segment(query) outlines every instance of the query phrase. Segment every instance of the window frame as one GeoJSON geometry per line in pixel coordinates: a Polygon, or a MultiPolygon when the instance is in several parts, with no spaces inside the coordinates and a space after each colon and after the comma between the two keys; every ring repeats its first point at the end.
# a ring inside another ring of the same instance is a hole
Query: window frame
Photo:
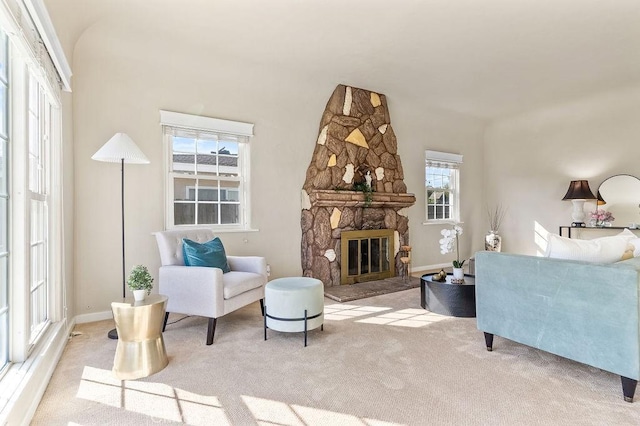
{"type": "Polygon", "coordinates": [[[250,139],[253,135],[253,124],[160,110],[165,157],[165,229],[192,227],[207,227],[219,232],[242,232],[251,230],[250,187],[250,139]],[[221,139],[232,138],[238,147],[238,164],[237,176],[226,175],[219,164],[220,153],[216,153],[215,175],[210,172],[198,173],[198,156],[203,153],[194,152],[194,170],[175,170],[174,163],[173,137],[186,137],[194,140],[196,147],[199,140],[215,140],[217,144],[221,139]],[[200,191],[195,191],[195,200],[180,200],[180,204],[194,204],[194,224],[175,224],[175,207],[177,203],[175,189],[176,179],[185,179],[194,181],[185,185],[185,191],[188,195],[189,188],[214,188],[220,191],[225,189],[224,183],[238,182],[238,200],[207,200],[200,202],[197,196],[200,191]],[[213,204],[217,205],[218,223],[197,223],[198,205],[213,204]],[[238,223],[222,223],[222,209],[223,205],[238,205],[238,223]]]}
{"type": "Polygon", "coordinates": [[[2,63],[0,78],[0,85],[4,90],[4,98],[0,110],[2,125],[0,125],[0,197],[3,201],[0,206],[0,219],[3,223],[0,223],[0,379],[4,376],[10,364],[10,341],[11,307],[9,290],[10,286],[9,272],[10,268],[10,249],[8,233],[10,229],[10,216],[11,208],[9,196],[10,192],[9,156],[10,132],[10,125],[9,102],[11,90],[10,71],[11,63],[9,51],[9,37],[0,29],[0,38],[3,44],[2,52],[5,54],[0,59],[2,63]]]}
{"type": "Polygon", "coordinates": [[[461,222],[460,209],[460,166],[463,162],[463,155],[445,152],[425,150],[425,159],[425,224],[457,223],[461,222]],[[449,170],[449,174],[448,178],[449,186],[443,185],[438,186],[434,185],[429,185],[429,178],[433,173],[429,172],[430,168],[449,170]],[[429,191],[438,191],[440,190],[449,194],[448,203],[430,203],[429,191]],[[429,208],[440,206],[443,208],[449,207],[449,213],[448,217],[437,218],[437,217],[429,218],[429,208]]]}

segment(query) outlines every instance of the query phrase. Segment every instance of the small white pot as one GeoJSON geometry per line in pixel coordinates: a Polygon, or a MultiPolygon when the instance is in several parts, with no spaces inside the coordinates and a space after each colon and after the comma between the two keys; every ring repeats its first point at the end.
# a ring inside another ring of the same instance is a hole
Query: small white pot
{"type": "Polygon", "coordinates": [[[145,298],[147,292],[148,291],[143,289],[141,290],[132,290],[134,296],[134,300],[137,301],[143,301],[145,298]]]}
{"type": "Polygon", "coordinates": [[[463,268],[453,268],[453,279],[459,281],[465,280],[464,279],[464,272],[463,268]]]}

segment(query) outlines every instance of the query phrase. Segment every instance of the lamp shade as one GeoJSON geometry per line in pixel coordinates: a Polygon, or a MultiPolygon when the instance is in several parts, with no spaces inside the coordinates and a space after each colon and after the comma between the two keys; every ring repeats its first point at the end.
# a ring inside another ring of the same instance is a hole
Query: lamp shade
{"type": "Polygon", "coordinates": [[[591,199],[596,199],[591,190],[590,189],[589,184],[587,180],[573,180],[570,184],[566,194],[565,195],[562,200],[591,199]]]}
{"type": "Polygon", "coordinates": [[[597,204],[598,206],[607,204],[606,203],[606,202],[601,195],[600,191],[598,191],[597,194],[597,204]]]}
{"type": "Polygon", "coordinates": [[[127,134],[123,133],[117,133],[112,137],[91,157],[94,160],[106,162],[121,162],[133,164],[148,164],[150,162],[144,154],[127,134]]]}

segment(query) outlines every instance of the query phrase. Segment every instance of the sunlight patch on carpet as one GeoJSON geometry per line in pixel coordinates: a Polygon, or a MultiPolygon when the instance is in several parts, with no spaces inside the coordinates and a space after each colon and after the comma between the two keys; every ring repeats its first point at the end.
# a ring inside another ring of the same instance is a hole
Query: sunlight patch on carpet
{"type": "Polygon", "coordinates": [[[166,420],[185,423],[191,425],[205,425],[209,424],[224,425],[231,424],[218,398],[214,396],[200,395],[160,383],[151,382],[123,381],[114,378],[111,371],[85,366],[83,372],[79,388],[76,397],[127,410],[148,416],[156,421],[166,420]]]}
{"type": "Polygon", "coordinates": [[[332,426],[336,425],[345,426],[402,426],[401,424],[388,422],[374,419],[362,418],[352,415],[316,408],[297,405],[290,405],[282,402],[242,395],[242,399],[251,412],[258,425],[263,426],[290,426],[321,425],[332,426]]]}
{"type": "Polygon", "coordinates": [[[367,315],[383,311],[391,310],[393,308],[385,307],[363,306],[357,305],[335,304],[324,306],[324,319],[336,321],[344,320],[350,318],[367,315]]]}
{"type": "Polygon", "coordinates": [[[403,309],[387,313],[393,308],[383,307],[352,305],[333,304],[325,306],[324,316],[325,320],[339,321],[362,316],[384,312],[379,315],[357,320],[355,322],[372,324],[400,326],[418,328],[449,318],[448,316],[440,315],[421,309],[403,309]]]}

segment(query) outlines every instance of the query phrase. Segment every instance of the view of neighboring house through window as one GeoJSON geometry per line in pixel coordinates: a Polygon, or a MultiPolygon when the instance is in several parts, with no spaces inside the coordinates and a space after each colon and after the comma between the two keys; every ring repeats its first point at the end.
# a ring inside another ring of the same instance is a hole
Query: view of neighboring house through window
{"type": "Polygon", "coordinates": [[[253,125],[185,114],[160,111],[167,147],[168,167],[167,200],[167,227],[190,225],[208,225],[221,229],[247,229],[249,214],[249,137],[252,133],[253,125]]]}
{"type": "Polygon", "coordinates": [[[426,217],[427,221],[460,221],[459,208],[459,184],[460,164],[462,164],[462,155],[433,151],[426,151],[425,174],[426,206],[426,217]]]}
{"type": "Polygon", "coordinates": [[[9,119],[8,110],[8,50],[6,34],[0,30],[0,372],[8,365],[9,357],[9,307],[8,258],[8,230],[9,204],[8,181],[8,123],[9,119]]]}

